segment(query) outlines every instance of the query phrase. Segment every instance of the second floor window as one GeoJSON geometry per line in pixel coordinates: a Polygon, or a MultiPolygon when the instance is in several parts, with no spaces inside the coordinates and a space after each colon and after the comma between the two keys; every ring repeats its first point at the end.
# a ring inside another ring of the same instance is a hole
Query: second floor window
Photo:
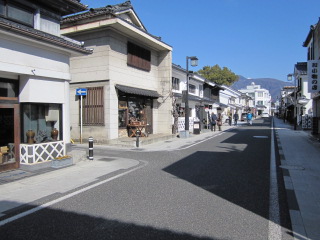
{"type": "Polygon", "coordinates": [[[175,90],[180,90],[180,80],[178,78],[172,77],[172,89],[175,90]]]}
{"type": "Polygon", "coordinates": [[[2,0],[0,0],[0,15],[4,16],[4,17],[16,22],[33,27],[34,25],[34,10],[27,7],[16,4],[10,3],[8,3],[2,0]]]}
{"type": "Polygon", "coordinates": [[[127,64],[136,68],[141,69],[146,71],[150,71],[151,69],[151,51],[150,51],[139,46],[130,42],[128,42],[127,47],[127,64]]]}
{"type": "Polygon", "coordinates": [[[258,97],[263,97],[263,92],[258,92],[258,97]]]}
{"type": "Polygon", "coordinates": [[[196,92],[196,86],[192,84],[189,84],[189,93],[191,93],[195,94],[196,92]]]}

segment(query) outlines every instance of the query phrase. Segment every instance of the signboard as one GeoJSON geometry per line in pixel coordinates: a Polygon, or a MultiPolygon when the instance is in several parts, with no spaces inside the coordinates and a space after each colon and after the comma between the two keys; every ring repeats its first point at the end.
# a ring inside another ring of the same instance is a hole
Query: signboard
{"type": "Polygon", "coordinates": [[[319,92],[320,90],[320,61],[318,60],[309,60],[307,65],[308,77],[309,84],[308,85],[308,92],[313,93],[319,92]]]}
{"type": "Polygon", "coordinates": [[[83,88],[80,88],[76,89],[76,95],[79,96],[86,96],[87,94],[87,89],[83,88]]]}

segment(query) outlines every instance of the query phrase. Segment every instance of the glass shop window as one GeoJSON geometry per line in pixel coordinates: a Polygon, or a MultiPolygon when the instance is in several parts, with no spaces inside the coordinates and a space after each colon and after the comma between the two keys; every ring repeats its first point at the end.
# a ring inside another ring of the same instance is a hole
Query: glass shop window
{"type": "Polygon", "coordinates": [[[30,144],[35,143],[40,143],[54,141],[62,139],[62,104],[45,104],[23,103],[22,106],[22,137],[21,142],[30,144]]]}
{"type": "Polygon", "coordinates": [[[141,122],[143,125],[146,121],[145,108],[145,102],[143,98],[135,97],[129,97],[128,100],[128,118],[130,124],[135,124],[133,123],[141,122]]]}
{"type": "Polygon", "coordinates": [[[127,102],[125,101],[119,101],[118,110],[118,118],[119,118],[118,120],[119,128],[126,128],[127,126],[128,120],[127,115],[128,117],[128,111],[127,102]]]}

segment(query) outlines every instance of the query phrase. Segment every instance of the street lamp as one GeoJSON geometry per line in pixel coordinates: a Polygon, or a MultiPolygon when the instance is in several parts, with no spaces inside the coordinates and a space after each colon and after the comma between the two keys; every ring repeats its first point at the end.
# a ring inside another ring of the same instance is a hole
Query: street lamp
{"type": "Polygon", "coordinates": [[[185,108],[185,129],[186,133],[185,133],[188,137],[189,127],[189,72],[188,68],[189,64],[189,58],[191,61],[191,66],[195,67],[196,66],[198,65],[198,58],[194,56],[190,57],[187,56],[186,59],[186,77],[187,75],[186,84],[186,91],[185,108]]]}
{"type": "Polygon", "coordinates": [[[294,74],[288,74],[287,76],[287,80],[290,81],[292,81],[292,78],[294,78],[294,130],[297,130],[297,115],[296,117],[297,113],[297,96],[296,81],[296,76],[295,78],[294,74]]]}

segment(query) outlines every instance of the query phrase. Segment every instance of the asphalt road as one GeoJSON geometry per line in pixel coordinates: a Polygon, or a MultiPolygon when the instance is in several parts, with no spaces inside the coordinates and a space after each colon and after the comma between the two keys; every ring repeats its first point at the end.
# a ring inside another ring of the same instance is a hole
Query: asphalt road
{"type": "MultiPolygon", "coordinates": [[[[269,210],[270,164],[271,130],[270,119],[255,120],[254,126],[242,126],[200,143],[168,151],[110,151],[106,154],[110,157],[114,155],[140,160],[143,167],[121,177],[67,199],[52,206],[3,226],[0,230],[1,240],[12,239],[122,239],[182,239],[247,240],[272,239],[269,235],[269,210]]],[[[290,223],[283,189],[282,176],[278,177],[280,213],[281,239],[285,240],[292,239],[289,233],[290,223]]]]}

